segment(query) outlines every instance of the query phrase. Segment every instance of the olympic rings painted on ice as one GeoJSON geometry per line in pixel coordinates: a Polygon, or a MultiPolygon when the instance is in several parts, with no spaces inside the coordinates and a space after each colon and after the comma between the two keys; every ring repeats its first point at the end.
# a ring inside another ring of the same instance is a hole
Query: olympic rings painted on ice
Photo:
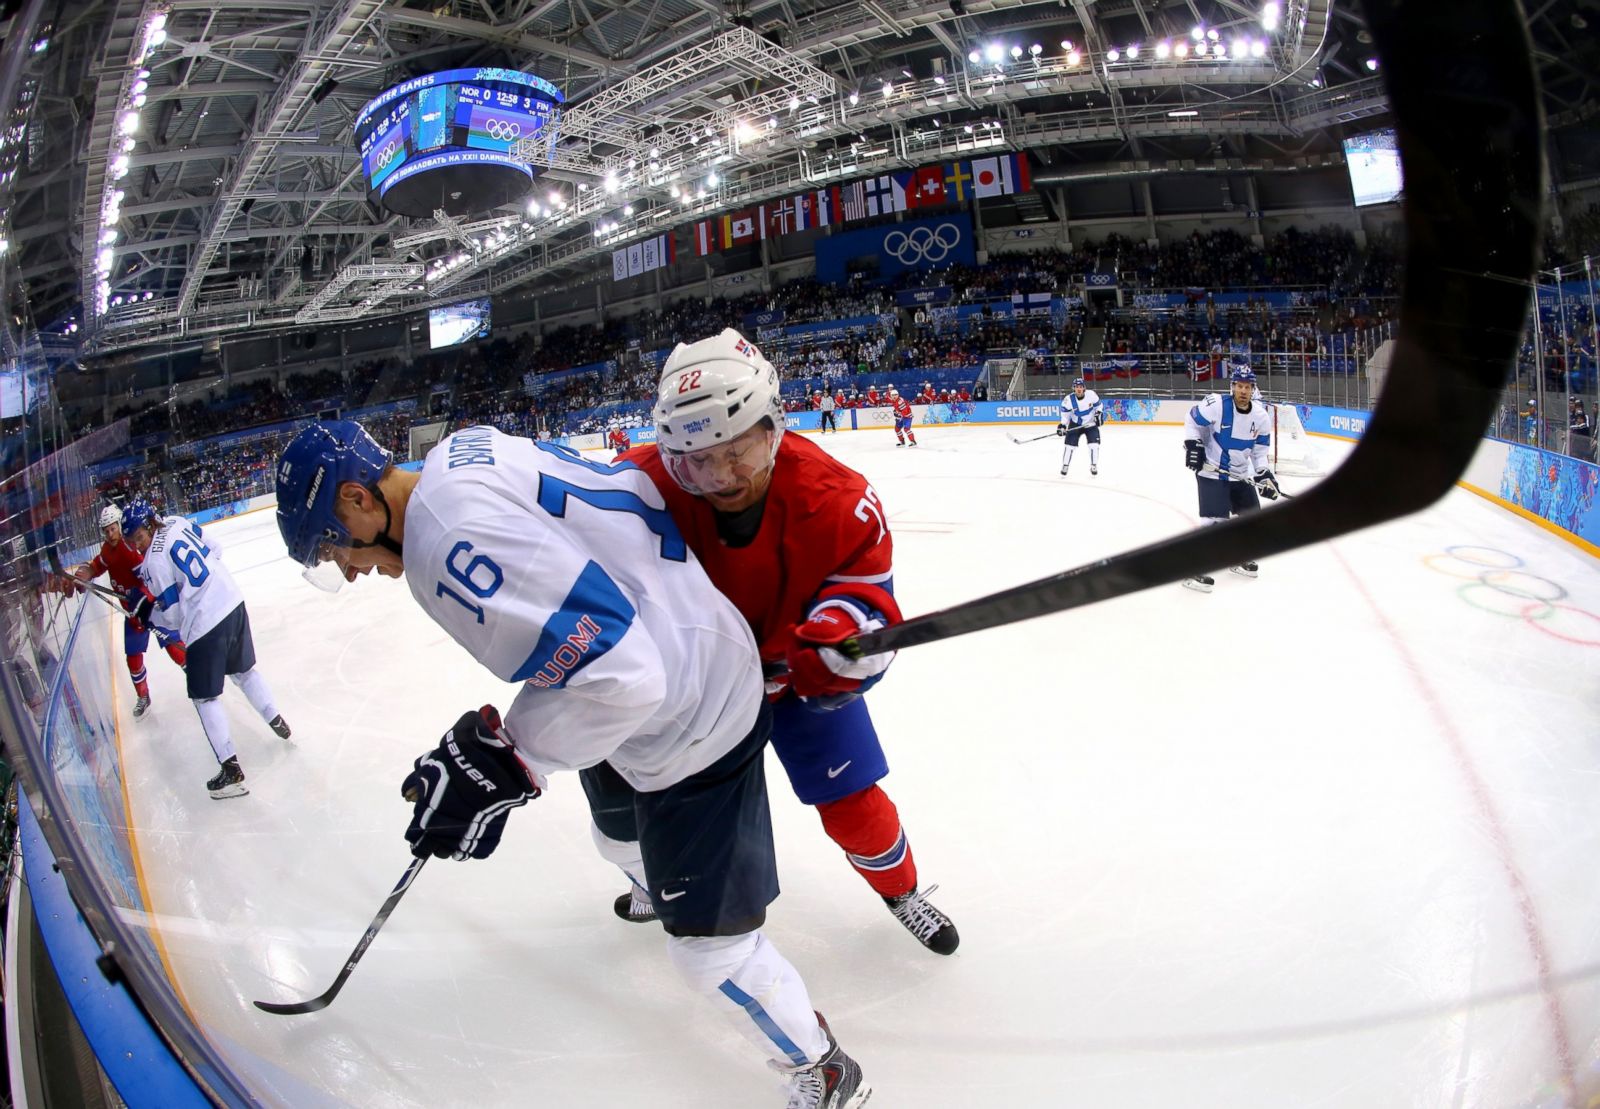
{"type": "Polygon", "coordinates": [[[1440,566],[1437,560],[1450,559],[1451,555],[1440,553],[1436,553],[1425,556],[1422,560],[1423,564],[1430,569],[1447,576],[1473,582],[1479,582],[1481,572],[1462,572],[1440,566]]]}
{"type": "Polygon", "coordinates": [[[1521,618],[1531,622],[1547,618],[1555,613],[1555,606],[1549,602],[1535,600],[1531,602],[1526,598],[1504,592],[1485,582],[1471,581],[1457,587],[1456,594],[1466,604],[1481,611],[1510,618],[1521,618]],[[1490,602],[1475,600],[1468,596],[1475,590],[1488,590],[1491,597],[1497,597],[1503,599],[1490,602]],[[1535,614],[1532,609],[1538,605],[1544,605],[1543,612],[1535,614]]]}
{"type": "Polygon", "coordinates": [[[1531,600],[1552,603],[1564,600],[1568,595],[1567,590],[1557,582],[1520,570],[1492,570],[1481,575],[1481,581],[1492,588],[1509,595],[1531,600]],[[1543,595],[1538,592],[1524,592],[1508,587],[1505,582],[1494,580],[1513,577],[1536,583],[1542,583],[1552,595],[1543,595]]]}
{"type": "Polygon", "coordinates": [[[1600,647],[1600,639],[1587,639],[1566,634],[1538,621],[1548,619],[1544,616],[1532,616],[1532,610],[1536,605],[1543,604],[1552,613],[1558,610],[1586,617],[1600,625],[1600,615],[1572,605],[1535,601],[1526,606],[1523,618],[1534,628],[1562,641],[1583,646],[1600,647]]]}
{"type": "Polygon", "coordinates": [[[1491,547],[1468,545],[1455,545],[1446,548],[1445,553],[1459,561],[1473,565],[1495,569],[1514,569],[1523,566],[1523,560],[1514,554],[1491,547]],[[1461,552],[1486,552],[1500,559],[1508,559],[1511,561],[1484,561],[1478,558],[1469,557],[1461,552]]]}

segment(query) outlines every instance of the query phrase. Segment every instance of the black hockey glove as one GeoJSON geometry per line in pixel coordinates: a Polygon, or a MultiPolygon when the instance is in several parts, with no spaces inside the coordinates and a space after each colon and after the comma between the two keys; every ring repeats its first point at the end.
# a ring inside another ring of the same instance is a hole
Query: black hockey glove
{"type": "Polygon", "coordinates": [[[1274,474],[1268,468],[1256,476],[1255,481],[1258,492],[1269,501],[1277,499],[1281,491],[1274,474]]]}
{"type": "Polygon", "coordinates": [[[149,620],[154,611],[155,603],[153,596],[146,590],[140,587],[135,587],[127,590],[122,603],[130,621],[136,625],[141,625],[149,620]]]}
{"type": "Polygon", "coordinates": [[[521,761],[502,729],[499,715],[492,705],[462,715],[437,748],[416,760],[402,787],[402,795],[415,806],[405,835],[414,856],[452,857],[458,860],[488,857],[498,845],[510,810],[541,795],[541,784],[521,761]]]}
{"type": "Polygon", "coordinates": [[[1198,474],[1203,468],[1205,461],[1205,453],[1200,440],[1189,439],[1184,441],[1185,455],[1185,466],[1198,474]]]}
{"type": "Polygon", "coordinates": [[[1056,435],[1059,437],[1065,437],[1068,433],[1068,426],[1064,423],[1060,423],[1056,429],[1056,435]]]}

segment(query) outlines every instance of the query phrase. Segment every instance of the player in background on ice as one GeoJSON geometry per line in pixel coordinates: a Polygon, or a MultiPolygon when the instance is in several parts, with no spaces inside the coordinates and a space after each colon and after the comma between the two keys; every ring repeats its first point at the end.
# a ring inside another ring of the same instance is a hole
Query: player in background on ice
{"type": "Polygon", "coordinates": [[[242,596],[214,541],[205,539],[199,526],[180,516],[158,517],[148,502],[137,498],[123,510],[122,526],[130,544],[144,557],[137,571],[141,586],[128,593],[131,614],[147,624],[158,609],[166,621],[176,624],[187,646],[186,687],[221,769],[206,785],[211,797],[220,800],[249,793],[232,741],[226,712],[220,701],[226,676],[238,686],[255,709],[281,739],[290,739],[290,728],[278,712],[265,678],[257,670],[247,610],[242,596]]]}
{"type": "MultiPolygon", "coordinates": [[[[1278,497],[1279,487],[1269,465],[1271,421],[1264,404],[1253,399],[1257,377],[1247,364],[1235,363],[1229,373],[1230,393],[1210,394],[1191,409],[1185,423],[1185,465],[1196,473],[1200,517],[1203,525],[1218,523],[1233,515],[1260,509],[1257,491],[1270,500],[1278,497]]],[[[1207,575],[1196,575],[1183,583],[1187,588],[1210,593],[1215,581],[1207,575]]],[[[1249,578],[1258,576],[1258,564],[1248,561],[1232,568],[1233,572],[1249,578]]]]}
{"type": "MultiPolygon", "coordinates": [[[[878,783],[888,772],[887,760],[862,695],[881,678],[893,655],[875,655],[852,663],[834,648],[842,641],[902,619],[892,594],[892,542],[883,505],[863,476],[831,457],[807,437],[785,435],[776,371],[760,351],[731,328],[715,337],[677,346],[665,365],[655,408],[657,441],[626,456],[653,479],[690,548],[755,632],[774,710],[773,743],[798,798],[816,809],[826,832],[899,922],[930,950],[949,955],[960,942],[954,923],[926,899],[935,887],[919,890],[916,864],[895,805],[878,783]]],[[[617,913],[629,920],[649,915],[650,903],[637,894],[617,899],[617,913]]]]}
{"type": "Polygon", "coordinates": [[[1056,433],[1065,439],[1060,475],[1067,475],[1073,454],[1080,440],[1086,435],[1089,441],[1090,475],[1097,475],[1101,435],[1099,429],[1103,419],[1102,401],[1094,390],[1086,388],[1086,381],[1080,377],[1072,382],[1072,390],[1062,400],[1060,421],[1056,433]]]}
{"type": "Polygon", "coordinates": [[[887,402],[893,410],[895,420],[894,427],[898,447],[906,446],[908,437],[910,445],[914,447],[918,445],[912,426],[914,413],[910,402],[898,393],[896,387],[890,386],[887,393],[887,402]]]}
{"type": "MultiPolygon", "coordinates": [[[[99,524],[105,540],[100,551],[90,562],[73,567],[70,573],[75,580],[86,583],[102,574],[107,574],[111,582],[124,597],[124,609],[128,608],[127,595],[141,586],[136,572],[143,556],[127,542],[122,529],[122,513],[114,506],[108,506],[100,513],[99,524]]],[[[130,612],[125,622],[123,640],[128,669],[136,692],[136,700],[132,711],[135,718],[142,717],[151,705],[144,658],[152,630],[161,648],[182,668],[186,662],[185,646],[176,633],[141,621],[130,612]]]]}
{"type": "Polygon", "coordinates": [[[618,456],[629,449],[631,445],[626,431],[617,423],[613,423],[609,431],[607,444],[618,456]]]}
{"type": "Polygon", "coordinates": [[[821,412],[820,423],[821,433],[826,433],[830,430],[837,434],[838,430],[836,410],[838,406],[835,398],[822,390],[818,390],[819,398],[818,406],[821,412]]]}
{"type": "Polygon", "coordinates": [[[462,715],[437,749],[417,759],[401,790],[416,797],[406,837],[415,856],[485,858],[499,842],[510,809],[540,796],[549,773],[605,766],[614,780],[611,809],[593,812],[601,854],[631,875],[654,877],[670,959],[681,976],[789,1077],[790,1109],[847,1109],[870,1095],[858,1065],[840,1050],[796,971],[760,931],[778,888],[763,763],[773,713],[765,702],[756,644],[736,608],[707,581],[649,479],[636,466],[592,463],[567,449],[472,426],[447,437],[429,452],[420,473],[402,471],[357,423],[336,420],[304,428],[283,450],[277,466],[278,523],[291,558],[338,582],[371,572],[405,579],[417,604],[488,670],[519,688],[502,722],[491,706],[462,715]]]}

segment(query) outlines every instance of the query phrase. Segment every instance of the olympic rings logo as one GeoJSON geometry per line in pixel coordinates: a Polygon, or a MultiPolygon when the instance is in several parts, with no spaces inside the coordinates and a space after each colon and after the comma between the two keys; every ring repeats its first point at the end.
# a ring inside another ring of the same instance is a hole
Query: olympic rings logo
{"type": "Polygon", "coordinates": [[[521,129],[520,123],[491,118],[484,124],[484,131],[491,138],[497,141],[511,141],[520,137],[521,129]]]}
{"type": "Polygon", "coordinates": [[[962,241],[960,227],[947,223],[934,228],[923,226],[917,227],[908,232],[894,230],[884,237],[882,250],[905,266],[914,266],[920,262],[939,263],[962,241]]]}
{"type": "Polygon", "coordinates": [[[1519,556],[1496,548],[1468,545],[1446,547],[1445,552],[1424,557],[1423,564],[1438,573],[1464,580],[1456,591],[1460,599],[1475,608],[1498,615],[1519,619],[1536,630],[1568,643],[1580,646],[1600,647],[1600,638],[1589,638],[1576,634],[1570,626],[1576,616],[1600,625],[1600,615],[1565,602],[1568,590],[1560,583],[1528,571],[1519,556]]]}

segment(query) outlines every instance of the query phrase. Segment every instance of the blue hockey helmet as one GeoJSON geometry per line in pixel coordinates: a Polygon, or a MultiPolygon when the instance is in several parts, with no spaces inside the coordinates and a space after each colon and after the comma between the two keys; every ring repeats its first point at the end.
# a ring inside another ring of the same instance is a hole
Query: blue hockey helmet
{"type": "Polygon", "coordinates": [[[1228,379],[1232,382],[1244,382],[1253,385],[1257,382],[1256,374],[1247,362],[1236,362],[1230,364],[1228,379]]]}
{"type": "Polygon", "coordinates": [[[121,526],[124,536],[131,536],[142,527],[154,527],[158,525],[159,518],[150,502],[142,497],[137,497],[128,503],[121,513],[121,526]]]}
{"type": "Polygon", "coordinates": [[[1085,379],[1080,377],[1073,380],[1071,384],[1074,389],[1081,386],[1086,386],[1086,382],[1085,379]]]}
{"type": "Polygon", "coordinates": [[[392,460],[390,452],[381,447],[358,422],[341,420],[315,423],[301,430],[283,449],[278,459],[276,480],[277,522],[290,557],[310,569],[320,561],[323,543],[344,548],[353,545],[350,534],[334,513],[338,485],[351,481],[373,489],[392,460]]]}

